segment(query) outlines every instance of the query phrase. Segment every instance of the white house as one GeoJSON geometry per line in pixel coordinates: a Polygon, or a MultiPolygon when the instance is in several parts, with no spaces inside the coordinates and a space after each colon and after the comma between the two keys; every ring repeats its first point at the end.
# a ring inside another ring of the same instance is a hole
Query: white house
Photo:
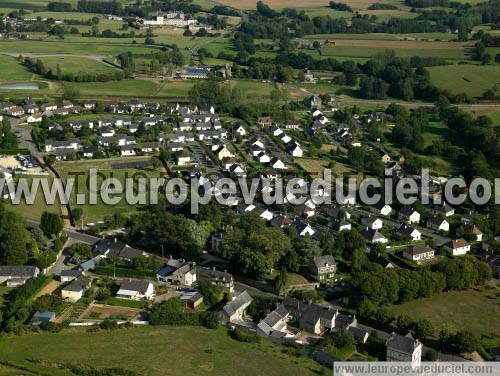
{"type": "Polygon", "coordinates": [[[286,166],[283,161],[276,157],[274,157],[270,160],[270,164],[272,168],[277,169],[286,169],[286,166]]]}
{"type": "Polygon", "coordinates": [[[261,163],[269,163],[271,159],[270,158],[268,155],[263,152],[261,152],[257,155],[256,159],[261,163]]]}
{"type": "Polygon", "coordinates": [[[403,251],[403,256],[413,261],[418,262],[425,260],[433,259],[435,257],[435,253],[434,249],[430,248],[429,246],[423,245],[416,245],[408,247],[403,251]]]}
{"type": "Polygon", "coordinates": [[[445,249],[449,251],[454,256],[464,255],[470,252],[471,247],[469,243],[464,239],[462,238],[458,238],[460,239],[452,240],[444,245],[445,249]]]}
{"type": "Polygon", "coordinates": [[[288,152],[294,157],[302,157],[303,155],[303,151],[300,146],[295,142],[291,142],[293,143],[289,143],[288,152]]]}
{"type": "Polygon", "coordinates": [[[154,288],[152,282],[141,280],[123,279],[120,285],[120,288],[117,293],[117,297],[135,300],[140,300],[144,299],[148,300],[152,298],[154,294],[154,288]]]}
{"type": "Polygon", "coordinates": [[[379,202],[371,206],[370,207],[370,211],[372,211],[372,212],[380,215],[387,216],[392,212],[392,207],[389,205],[382,202],[379,202]]]}
{"type": "Polygon", "coordinates": [[[236,133],[243,137],[246,136],[247,133],[245,129],[242,125],[239,125],[237,129],[236,127],[235,133],[236,133]]]}
{"type": "Polygon", "coordinates": [[[405,336],[393,333],[391,337],[386,342],[386,361],[391,362],[399,361],[404,362],[411,362],[412,368],[420,366],[423,345],[418,339],[414,339],[410,332],[405,336]]]}
{"type": "Polygon", "coordinates": [[[361,224],[368,227],[369,229],[376,230],[381,229],[383,226],[383,222],[381,219],[374,216],[369,215],[361,218],[361,224]]]}
{"type": "Polygon", "coordinates": [[[38,113],[32,113],[34,114],[30,114],[26,119],[26,122],[32,124],[30,123],[35,123],[43,121],[42,120],[42,115],[38,113]]]}
{"type": "Polygon", "coordinates": [[[417,241],[421,240],[421,235],[422,235],[420,231],[406,224],[402,224],[398,229],[398,233],[404,237],[409,238],[413,241],[417,241]]]}
{"type": "Polygon", "coordinates": [[[399,219],[409,223],[416,223],[420,222],[420,213],[415,210],[411,207],[406,206],[401,208],[398,215],[399,219]]]}
{"type": "Polygon", "coordinates": [[[120,154],[122,157],[129,156],[134,156],[136,155],[135,150],[133,145],[122,145],[124,146],[120,146],[120,154]]]}
{"type": "Polygon", "coordinates": [[[313,236],[315,232],[315,230],[307,223],[301,220],[297,220],[293,222],[293,224],[297,231],[299,235],[300,236],[304,236],[308,235],[309,236],[313,236]]]}
{"type": "Polygon", "coordinates": [[[441,231],[448,232],[449,230],[449,223],[444,219],[437,217],[433,217],[428,219],[427,223],[427,227],[433,230],[437,231],[441,231]]]}

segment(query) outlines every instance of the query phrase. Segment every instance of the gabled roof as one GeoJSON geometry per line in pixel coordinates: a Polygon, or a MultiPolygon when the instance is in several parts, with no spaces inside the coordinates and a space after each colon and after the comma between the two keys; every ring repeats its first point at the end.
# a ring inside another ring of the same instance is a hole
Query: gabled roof
{"type": "Polygon", "coordinates": [[[252,299],[246,290],[240,294],[233,299],[233,300],[223,307],[223,312],[229,317],[233,315],[235,313],[241,308],[248,304],[252,301],[252,299]]]}
{"type": "Polygon", "coordinates": [[[7,266],[1,265],[0,268],[0,276],[9,277],[23,277],[30,278],[34,277],[37,272],[38,268],[35,266],[23,265],[7,266]]]}
{"type": "Polygon", "coordinates": [[[465,239],[461,238],[458,239],[449,241],[446,245],[452,249],[455,249],[463,247],[469,246],[469,244],[465,239]]]}
{"type": "Polygon", "coordinates": [[[62,290],[69,291],[79,292],[85,290],[88,286],[91,280],[83,276],[81,276],[75,279],[63,288],[62,290]]]}
{"type": "Polygon", "coordinates": [[[400,334],[393,333],[391,337],[387,340],[386,345],[389,348],[394,349],[401,352],[412,354],[414,351],[420,344],[419,340],[413,338],[410,332],[406,336],[398,335],[400,334]]]}
{"type": "Polygon", "coordinates": [[[135,291],[144,294],[146,293],[151,283],[149,281],[143,280],[123,279],[120,285],[120,290],[135,291]]]}
{"type": "Polygon", "coordinates": [[[415,245],[407,247],[404,252],[408,253],[414,256],[415,255],[419,255],[425,253],[427,253],[432,251],[434,250],[430,247],[426,245],[420,244],[416,245],[415,245]]]}
{"type": "Polygon", "coordinates": [[[314,264],[318,269],[326,266],[327,265],[329,266],[336,265],[336,263],[334,257],[331,255],[323,255],[321,256],[316,256],[313,258],[313,262],[314,264]]]}

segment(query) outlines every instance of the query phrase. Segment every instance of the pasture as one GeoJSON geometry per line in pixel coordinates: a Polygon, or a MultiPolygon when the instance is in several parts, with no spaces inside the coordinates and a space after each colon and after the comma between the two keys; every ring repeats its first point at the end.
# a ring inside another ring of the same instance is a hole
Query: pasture
{"type": "Polygon", "coordinates": [[[449,66],[439,66],[427,68],[430,74],[431,82],[441,89],[446,89],[454,93],[465,93],[473,97],[478,97],[482,95],[485,90],[490,89],[496,84],[500,84],[500,65],[451,65],[449,66]]]}
{"type": "Polygon", "coordinates": [[[143,375],[159,376],[167,374],[171,376],[198,375],[215,375],[226,376],[239,375],[246,376],[262,374],[263,369],[268,376],[286,375],[291,376],[320,374],[321,367],[305,355],[298,357],[295,353],[289,354],[281,345],[265,340],[260,343],[243,343],[232,339],[225,328],[210,329],[194,326],[183,327],[173,326],[148,326],[110,331],[88,332],[84,329],[67,330],[59,333],[48,333],[10,337],[0,342],[0,360],[11,362],[7,367],[27,367],[43,374],[60,375],[69,375],[73,373],[59,371],[52,363],[91,365],[98,368],[108,367],[114,364],[129,370],[133,370],[143,375]],[[34,358],[40,362],[33,362],[34,358]]]}
{"type": "Polygon", "coordinates": [[[4,40],[0,41],[0,52],[12,53],[17,55],[28,54],[53,54],[86,55],[115,56],[123,52],[131,52],[139,54],[143,54],[152,50],[148,47],[137,45],[129,45],[125,46],[109,44],[93,43],[90,38],[88,43],[67,43],[59,41],[24,41],[4,40]]]}
{"type": "Polygon", "coordinates": [[[125,196],[126,178],[132,178],[136,189],[138,178],[158,178],[164,174],[163,169],[154,169],[150,161],[150,157],[131,157],[129,158],[117,158],[95,161],[97,160],[69,162],[58,162],[53,166],[63,178],[73,177],[75,182],[70,199],[72,207],[80,207],[83,209],[84,221],[87,223],[94,223],[103,220],[105,216],[111,216],[117,213],[133,213],[139,207],[127,203],[125,196]],[[119,180],[123,188],[122,194],[119,194],[120,200],[116,205],[109,205],[104,202],[97,192],[97,197],[96,204],[89,204],[89,190],[93,189],[89,184],[89,170],[93,168],[98,168],[99,177],[97,179],[96,187],[99,192],[103,179],[113,177],[119,180]],[[81,193],[85,198],[85,204],[79,205],[76,199],[81,193]]]}
{"type": "Polygon", "coordinates": [[[461,43],[449,42],[410,41],[394,40],[377,40],[369,39],[365,40],[345,39],[335,40],[336,46],[325,47],[320,50],[323,57],[366,58],[371,58],[389,49],[395,51],[396,56],[401,57],[410,57],[414,56],[427,57],[437,57],[449,60],[467,60],[465,49],[465,44],[461,43]]]}
{"type": "MultiPolygon", "coordinates": [[[[269,0],[265,2],[265,3],[274,9],[292,8],[315,7],[328,6],[329,0],[309,0],[305,1],[297,0],[269,0]]],[[[258,0],[219,0],[218,3],[234,7],[240,9],[255,9],[256,4],[258,0]]],[[[350,6],[354,9],[366,9],[370,5],[377,1],[371,0],[347,0],[343,2],[350,6]]]]}
{"type": "Polygon", "coordinates": [[[57,67],[59,64],[62,74],[86,74],[113,73],[116,69],[95,60],[80,57],[64,56],[59,56],[55,57],[41,57],[40,59],[44,64],[46,68],[51,69],[55,74],[57,71],[57,67]]]}
{"type": "Polygon", "coordinates": [[[32,79],[33,74],[26,69],[20,62],[13,57],[2,55],[0,55],[0,82],[17,81],[28,81],[32,79]]]}
{"type": "Polygon", "coordinates": [[[405,314],[415,319],[425,318],[432,322],[437,332],[443,329],[448,329],[452,331],[463,330],[469,330],[477,333],[481,335],[493,335],[500,336],[500,320],[497,319],[500,315],[500,289],[497,288],[485,289],[473,289],[462,291],[452,291],[439,294],[429,298],[423,298],[398,305],[390,306],[390,310],[396,315],[405,314]]]}

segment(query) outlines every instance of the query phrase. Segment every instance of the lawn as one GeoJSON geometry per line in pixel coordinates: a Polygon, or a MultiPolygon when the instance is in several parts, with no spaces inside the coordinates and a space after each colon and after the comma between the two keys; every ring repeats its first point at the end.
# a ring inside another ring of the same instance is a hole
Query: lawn
{"type": "Polygon", "coordinates": [[[99,368],[110,367],[122,367],[129,370],[133,370],[143,375],[159,376],[210,375],[230,376],[237,375],[259,375],[264,373],[269,376],[280,375],[310,375],[319,374],[320,366],[305,356],[298,357],[282,352],[281,345],[263,339],[260,344],[244,343],[233,340],[229,337],[225,328],[214,330],[194,326],[190,327],[149,326],[111,331],[88,332],[85,330],[69,330],[59,333],[47,333],[6,338],[0,342],[0,360],[7,361],[19,366],[27,366],[45,374],[71,374],[58,372],[53,363],[92,365],[99,368]],[[33,359],[46,361],[34,363],[33,359]]]}
{"type": "Polygon", "coordinates": [[[444,329],[449,329],[453,331],[462,330],[469,330],[484,335],[493,335],[500,336],[500,298],[500,289],[495,288],[493,289],[456,291],[448,292],[436,295],[430,298],[418,299],[399,305],[394,305],[389,308],[396,314],[406,314],[414,319],[424,318],[430,320],[437,331],[444,329]]]}
{"type": "Polygon", "coordinates": [[[439,66],[427,68],[430,73],[431,82],[441,89],[446,89],[454,93],[465,93],[473,97],[481,96],[485,90],[492,88],[496,84],[500,84],[500,65],[454,65],[450,66],[439,66]]]}
{"type": "Polygon", "coordinates": [[[5,56],[0,55],[0,71],[1,73],[0,78],[0,82],[19,81],[30,81],[33,75],[13,57],[5,56]]]}
{"type": "MultiPolygon", "coordinates": [[[[7,204],[25,219],[30,220],[39,221],[43,212],[46,211],[60,214],[60,207],[57,203],[60,201],[56,198],[54,205],[50,205],[46,203],[40,183],[37,191],[35,197],[34,203],[31,205],[27,204],[25,200],[21,200],[19,204],[15,205],[8,200],[7,204]]],[[[27,181],[29,186],[31,186],[31,183],[34,177],[26,176],[27,181]]],[[[49,188],[51,185],[51,177],[41,176],[40,179],[49,179],[49,188]]],[[[22,174],[21,177],[25,177],[22,174]]]]}
{"type": "Polygon", "coordinates": [[[95,60],[80,57],[64,56],[54,57],[41,57],[40,59],[44,64],[46,68],[50,68],[55,74],[57,71],[57,67],[59,64],[62,74],[89,74],[112,73],[116,71],[116,69],[95,60]]]}
{"type": "Polygon", "coordinates": [[[431,122],[427,130],[421,134],[424,140],[424,148],[436,143],[440,143],[446,140],[449,136],[449,132],[447,127],[441,122],[431,122]]]}
{"type": "Polygon", "coordinates": [[[28,53],[46,54],[101,55],[115,56],[123,52],[131,51],[132,53],[142,54],[150,52],[151,48],[139,45],[135,46],[131,45],[126,46],[110,44],[95,43],[92,38],[88,38],[88,43],[67,43],[63,41],[22,41],[4,40],[0,41],[0,52],[7,52],[19,54],[28,53]]]}
{"type": "Polygon", "coordinates": [[[121,213],[132,214],[137,208],[137,206],[128,204],[125,199],[125,194],[120,195],[121,201],[115,205],[108,205],[103,202],[98,194],[96,204],[89,204],[89,194],[87,182],[90,168],[98,168],[99,174],[103,174],[98,179],[97,187],[99,188],[104,178],[113,177],[118,179],[122,184],[125,193],[125,178],[133,178],[135,182],[135,177],[148,178],[152,177],[158,178],[162,175],[164,171],[154,169],[150,164],[150,157],[133,157],[131,158],[117,158],[106,160],[99,160],[71,162],[57,162],[54,167],[64,179],[70,176],[74,177],[79,174],[70,198],[73,207],[78,206],[83,209],[84,217],[84,221],[88,223],[92,223],[103,220],[105,216],[121,213]],[[82,205],[76,205],[76,194],[84,194],[86,204],[82,205]]]}

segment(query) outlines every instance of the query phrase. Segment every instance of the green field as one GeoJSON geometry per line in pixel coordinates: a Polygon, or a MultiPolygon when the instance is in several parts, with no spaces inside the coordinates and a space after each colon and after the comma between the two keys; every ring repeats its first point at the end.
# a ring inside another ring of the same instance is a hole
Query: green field
{"type": "Polygon", "coordinates": [[[343,39],[360,39],[360,37],[365,40],[439,40],[443,41],[456,39],[456,35],[449,33],[437,33],[419,33],[399,34],[377,33],[351,34],[324,34],[308,35],[303,38],[308,39],[332,39],[336,40],[343,39]]]}
{"type": "Polygon", "coordinates": [[[143,177],[147,178],[152,177],[159,178],[163,171],[153,169],[151,165],[144,167],[140,167],[144,163],[149,164],[149,157],[134,157],[130,158],[116,158],[107,160],[91,161],[65,162],[58,162],[53,166],[63,178],[67,178],[71,176],[76,179],[74,174],[78,174],[78,187],[74,187],[70,200],[73,207],[80,207],[83,209],[84,221],[87,223],[93,223],[103,220],[105,216],[112,215],[116,213],[132,214],[137,207],[127,203],[125,199],[125,178],[134,178],[135,174],[139,174],[143,177]],[[98,193],[97,204],[89,204],[89,194],[87,181],[90,168],[98,168],[99,173],[102,174],[97,183],[98,190],[104,178],[112,177],[116,178],[122,183],[123,189],[122,200],[117,204],[112,206],[104,203],[98,193]],[[76,205],[76,194],[82,194],[86,196],[86,205],[76,205]],[[137,168],[131,167],[138,163],[137,168]]]}
{"type": "MultiPolygon", "coordinates": [[[[326,57],[340,57],[349,58],[353,57],[358,58],[371,58],[378,54],[388,50],[384,47],[366,46],[336,46],[332,47],[326,47],[321,49],[322,55],[326,57]]],[[[394,50],[397,57],[410,57],[414,56],[427,57],[437,57],[452,60],[466,60],[467,58],[464,49],[459,48],[455,49],[429,49],[407,48],[395,48],[394,50]]]]}
{"type": "Polygon", "coordinates": [[[5,56],[0,54],[0,82],[17,81],[28,81],[32,79],[33,74],[30,72],[23,66],[13,57],[5,56]]]}
{"type": "Polygon", "coordinates": [[[444,329],[449,329],[453,331],[462,330],[469,330],[482,335],[493,335],[500,336],[500,304],[500,289],[494,288],[495,289],[455,291],[439,294],[429,298],[424,298],[415,300],[399,305],[390,306],[390,309],[396,314],[405,314],[415,319],[424,318],[430,320],[433,324],[437,331],[444,329]]]}
{"type": "Polygon", "coordinates": [[[117,70],[100,62],[95,60],[78,57],[72,57],[60,56],[58,57],[41,57],[40,59],[44,64],[46,68],[51,69],[53,73],[57,72],[57,65],[59,65],[61,70],[63,74],[80,74],[91,73],[95,74],[104,73],[112,73],[117,70]]]}
{"type": "MultiPolygon", "coordinates": [[[[25,366],[43,374],[60,375],[70,375],[68,371],[57,370],[52,363],[77,364],[90,365],[100,368],[118,366],[135,371],[142,375],[160,376],[211,375],[225,376],[242,375],[283,375],[292,376],[320,374],[320,366],[305,356],[297,357],[283,352],[284,347],[266,340],[258,344],[237,342],[229,337],[225,328],[214,330],[197,327],[186,327],[150,326],[145,327],[108,331],[88,332],[84,330],[65,331],[57,334],[46,333],[6,338],[0,342],[0,361],[8,361],[18,366],[25,366]],[[35,364],[32,360],[40,361],[35,364]]],[[[11,369],[11,374],[19,374],[19,368],[16,373],[11,369]]],[[[0,367],[0,375],[5,375],[10,373],[2,373],[0,367]]]]}
{"type": "MultiPolygon", "coordinates": [[[[32,205],[28,205],[25,200],[21,200],[20,204],[15,205],[9,202],[8,205],[12,207],[13,210],[24,218],[30,220],[39,221],[43,212],[46,211],[60,214],[60,209],[59,205],[48,205],[45,200],[42,189],[40,184],[36,194],[34,202],[32,205]]],[[[29,186],[31,183],[33,178],[29,176],[26,176],[29,186]]],[[[49,188],[51,185],[51,178],[42,176],[41,179],[49,179],[49,188]]],[[[55,203],[60,201],[56,199],[55,203]]]]}
{"type": "Polygon", "coordinates": [[[490,89],[496,84],[500,84],[500,65],[490,65],[486,66],[478,65],[454,65],[450,66],[440,66],[427,68],[430,73],[431,81],[439,88],[449,90],[454,93],[466,93],[470,96],[474,97],[481,96],[485,90],[490,89]]]}
{"type": "Polygon", "coordinates": [[[47,54],[71,54],[115,56],[123,52],[132,51],[130,52],[141,54],[151,51],[151,49],[144,46],[136,45],[138,46],[131,45],[123,46],[119,45],[95,43],[89,38],[89,43],[66,43],[59,41],[44,42],[36,41],[6,41],[4,40],[0,41],[0,52],[6,52],[18,54],[28,53],[47,54]]]}
{"type": "Polygon", "coordinates": [[[449,139],[449,132],[447,127],[441,122],[431,122],[428,128],[422,134],[424,141],[424,148],[436,143],[440,143],[445,141],[445,140],[449,139]]]}

